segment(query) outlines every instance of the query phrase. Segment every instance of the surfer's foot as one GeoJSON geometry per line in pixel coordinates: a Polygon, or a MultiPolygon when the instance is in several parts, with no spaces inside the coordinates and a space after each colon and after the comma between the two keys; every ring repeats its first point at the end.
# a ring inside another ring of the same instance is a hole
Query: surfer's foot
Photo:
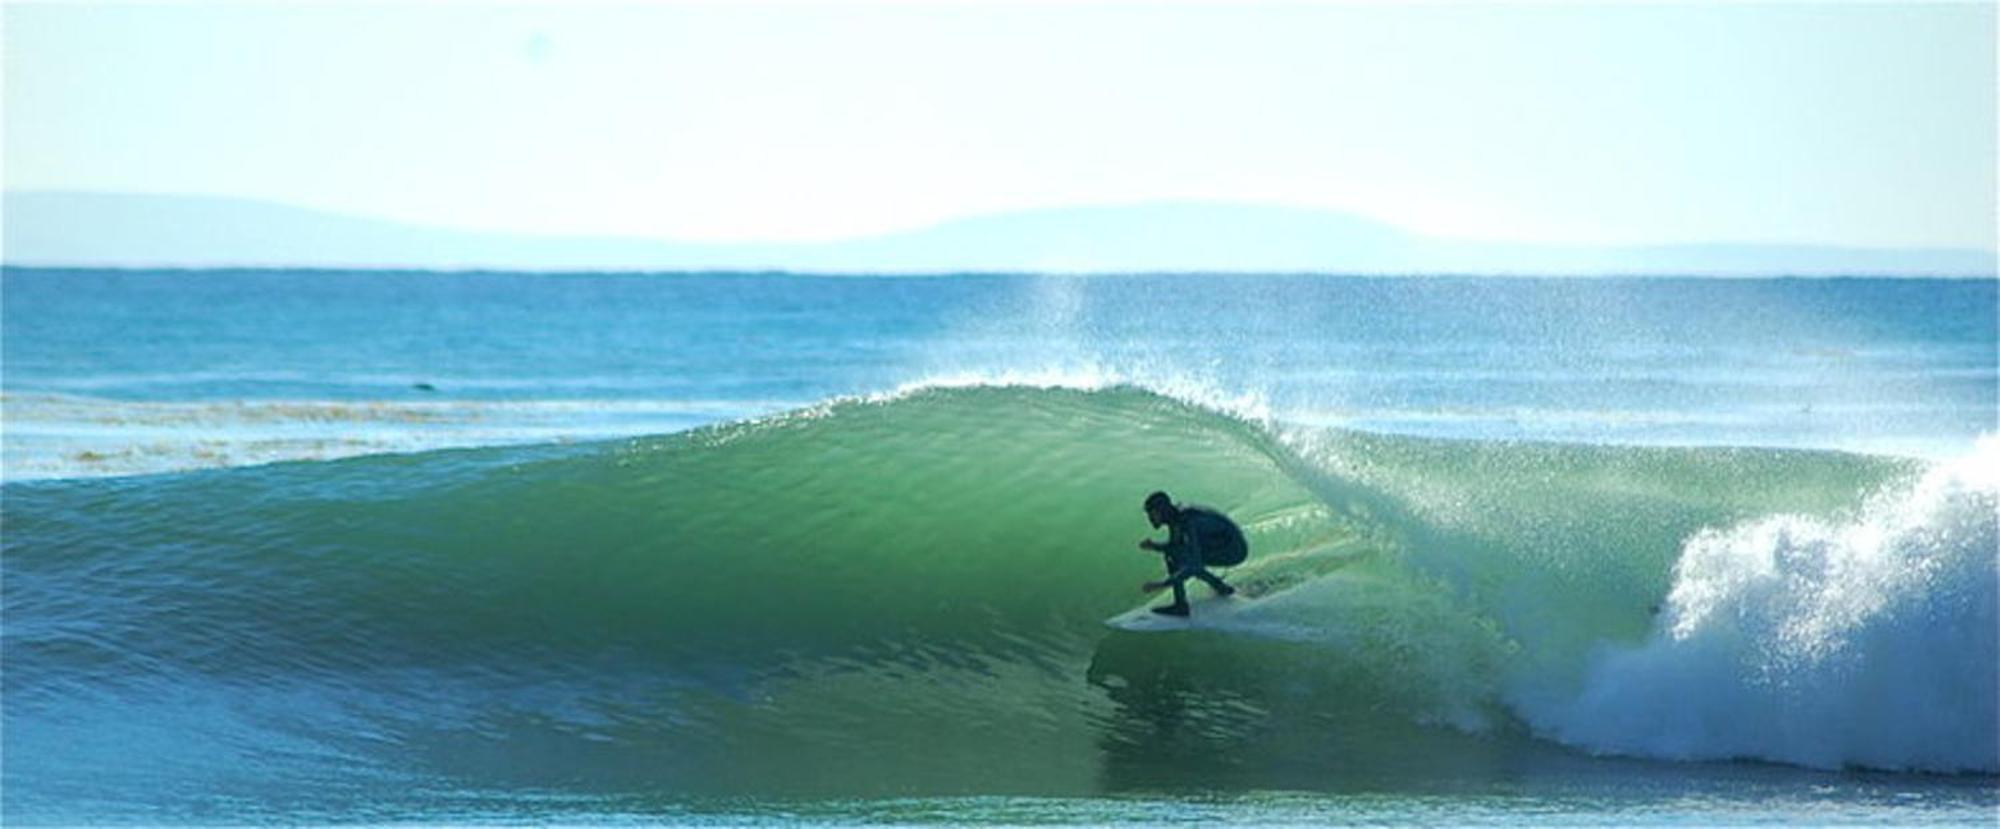
{"type": "Polygon", "coordinates": [[[1189,607],[1184,604],[1176,604],[1156,607],[1152,608],[1152,612],[1163,615],[1184,617],[1189,615],[1189,607]]]}
{"type": "Polygon", "coordinates": [[[1213,586],[1216,595],[1225,597],[1233,595],[1237,592],[1234,587],[1223,583],[1219,583],[1213,586]]]}

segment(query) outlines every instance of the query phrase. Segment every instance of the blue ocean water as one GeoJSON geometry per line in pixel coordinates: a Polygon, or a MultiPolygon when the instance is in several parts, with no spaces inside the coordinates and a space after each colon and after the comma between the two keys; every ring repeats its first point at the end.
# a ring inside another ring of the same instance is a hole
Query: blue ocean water
{"type": "Polygon", "coordinates": [[[7,479],[150,471],[401,449],[650,433],[806,406],[827,399],[933,382],[1133,383],[1248,401],[1284,420],[1436,436],[1660,444],[1795,446],[1942,456],[1963,450],[1994,425],[1994,283],[1980,280],[1587,280],[1258,277],[1102,277],[811,278],[776,275],[590,275],[273,272],[155,273],[15,270],[6,273],[7,479]]]}
{"type": "Polygon", "coordinates": [[[7,270],[0,277],[0,597],[0,817],[9,823],[1082,823],[1989,824],[2000,803],[2000,646],[1996,646],[1996,282],[1975,280],[1405,279],[1299,276],[941,277],[7,270]],[[1140,635],[1100,623],[1143,602],[1138,498],[1155,487],[1226,509],[1246,526],[1254,557],[1230,575],[1261,598],[1184,633],[1140,635]]]}

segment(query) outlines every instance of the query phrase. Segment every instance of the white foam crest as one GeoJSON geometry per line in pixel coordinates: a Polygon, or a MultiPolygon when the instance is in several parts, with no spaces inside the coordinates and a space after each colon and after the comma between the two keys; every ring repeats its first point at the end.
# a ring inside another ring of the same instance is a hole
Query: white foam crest
{"type": "Polygon", "coordinates": [[[1833,521],[1797,515],[1770,516],[1728,528],[1703,530],[1686,542],[1657,631],[1642,646],[1601,651],[1588,669],[1580,692],[1567,699],[1545,695],[1515,700],[1537,730],[1592,751],[1683,759],[1756,758],[1810,766],[1993,772],[2000,769],[2000,627],[1996,627],[1996,579],[2000,579],[1996,517],[2000,517],[2000,440],[1987,435],[1970,456],[1936,465],[1915,482],[1878,495],[1849,520],[1833,521]]]}
{"type": "Polygon", "coordinates": [[[900,385],[890,392],[868,398],[875,401],[900,399],[929,389],[976,388],[1017,388],[1098,391],[1123,387],[1138,388],[1254,423],[1273,422],[1272,408],[1263,396],[1252,392],[1230,392],[1216,384],[1183,374],[1159,376],[1125,370],[1094,361],[1084,361],[1035,367],[977,371],[969,370],[933,374],[900,385]]]}

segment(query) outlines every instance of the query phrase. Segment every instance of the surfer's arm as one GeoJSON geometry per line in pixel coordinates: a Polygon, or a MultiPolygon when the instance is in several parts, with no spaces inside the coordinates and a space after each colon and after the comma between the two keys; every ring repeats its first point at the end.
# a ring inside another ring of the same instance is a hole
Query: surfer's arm
{"type": "Polygon", "coordinates": [[[1144,590],[1148,592],[1164,589],[1180,584],[1192,576],[1196,568],[1192,566],[1183,566],[1180,570],[1169,575],[1166,579],[1154,582],[1148,582],[1143,585],[1144,590]]]}
{"type": "Polygon", "coordinates": [[[1177,532],[1175,540],[1179,542],[1178,548],[1179,566],[1160,584],[1164,587],[1182,583],[1202,567],[1202,557],[1198,534],[1190,532],[1183,534],[1177,532]]]}

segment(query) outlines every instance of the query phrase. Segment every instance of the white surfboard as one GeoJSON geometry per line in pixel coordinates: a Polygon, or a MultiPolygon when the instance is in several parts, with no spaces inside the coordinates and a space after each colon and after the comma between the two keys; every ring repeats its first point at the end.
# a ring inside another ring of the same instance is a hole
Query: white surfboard
{"type": "Polygon", "coordinates": [[[1273,627],[1269,620],[1260,625],[1255,618],[1260,605],[1299,585],[1344,567],[1357,558],[1349,543],[1337,542],[1262,556],[1239,568],[1224,569],[1224,578],[1237,590],[1231,597],[1216,596],[1203,584],[1191,580],[1187,585],[1191,613],[1185,617],[1152,613],[1151,608],[1171,602],[1171,594],[1165,590],[1155,594],[1144,604],[1104,620],[1107,627],[1136,632],[1163,632],[1228,626],[1232,630],[1265,629],[1273,627]]]}
{"type": "Polygon", "coordinates": [[[1117,629],[1138,632],[1160,632],[1203,628],[1222,622],[1257,601],[1240,593],[1227,597],[1209,595],[1198,598],[1189,598],[1190,612],[1188,616],[1176,616],[1154,613],[1150,608],[1167,603],[1155,598],[1143,605],[1105,620],[1107,626],[1117,629]]]}

